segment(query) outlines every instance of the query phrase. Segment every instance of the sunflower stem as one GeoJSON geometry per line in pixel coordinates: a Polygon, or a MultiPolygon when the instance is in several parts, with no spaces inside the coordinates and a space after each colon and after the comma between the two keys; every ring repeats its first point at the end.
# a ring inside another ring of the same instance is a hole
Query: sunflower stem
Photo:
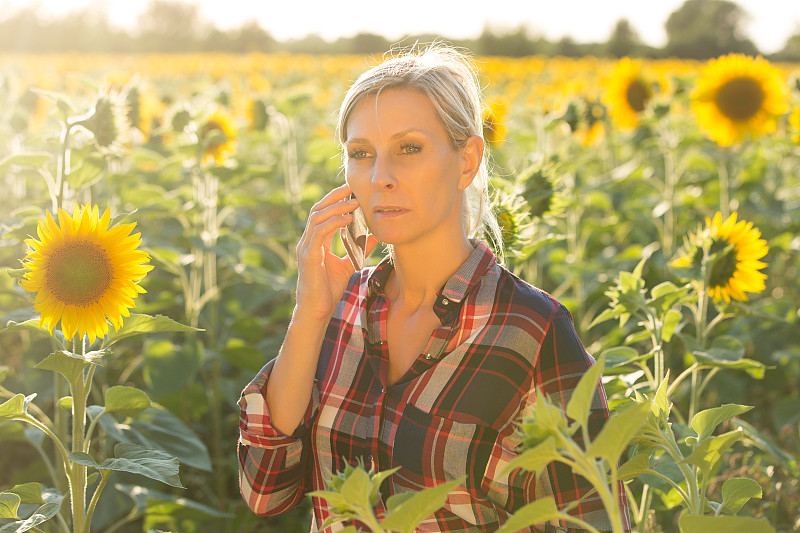
{"type": "MultiPolygon", "coordinates": [[[[73,520],[73,533],[83,533],[86,523],[86,466],[74,462],[69,470],[71,481],[70,485],[71,489],[71,501],[73,520]]],[[[73,429],[72,452],[83,452],[85,432],[86,404],[86,383],[83,375],[78,375],[75,380],[70,382],[72,396],[73,416],[73,429]]],[[[81,336],[81,355],[85,356],[85,340],[81,336]]]]}
{"type": "Polygon", "coordinates": [[[57,162],[56,191],[56,203],[54,211],[63,208],[64,192],[65,194],[66,177],[70,171],[70,152],[69,148],[70,134],[73,125],[65,121],[60,138],[61,143],[59,157],[57,162]]]}
{"type": "MultiPolygon", "coordinates": [[[[675,136],[670,134],[666,140],[668,146],[664,152],[664,189],[663,194],[666,205],[666,209],[664,213],[664,223],[663,248],[664,256],[668,258],[672,257],[675,237],[675,214],[673,209],[675,201],[675,188],[679,179],[677,170],[678,164],[678,159],[676,147],[676,143],[673,138],[675,136]]],[[[671,129],[666,131],[671,133],[671,129]]]]}
{"type": "Polygon", "coordinates": [[[720,210],[723,220],[728,218],[730,214],[730,200],[729,196],[730,180],[730,170],[729,168],[731,159],[730,150],[726,148],[722,153],[722,163],[719,167],[719,175],[720,181],[719,185],[720,191],[720,210]]]}

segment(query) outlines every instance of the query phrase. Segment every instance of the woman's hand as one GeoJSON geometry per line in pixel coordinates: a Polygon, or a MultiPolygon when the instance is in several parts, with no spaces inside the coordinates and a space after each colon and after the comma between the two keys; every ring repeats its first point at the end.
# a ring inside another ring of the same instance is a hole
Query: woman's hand
{"type": "MultiPolygon", "coordinates": [[[[358,200],[350,198],[351,191],[348,185],[344,184],[330,192],[312,207],[304,232],[296,247],[298,267],[297,302],[296,312],[301,312],[307,317],[326,321],[330,319],[338,302],[341,298],[354,268],[347,257],[339,257],[331,252],[331,244],[335,234],[353,220],[353,211],[359,207],[358,200]]],[[[370,234],[367,241],[366,253],[367,257],[379,240],[370,234]]]]}

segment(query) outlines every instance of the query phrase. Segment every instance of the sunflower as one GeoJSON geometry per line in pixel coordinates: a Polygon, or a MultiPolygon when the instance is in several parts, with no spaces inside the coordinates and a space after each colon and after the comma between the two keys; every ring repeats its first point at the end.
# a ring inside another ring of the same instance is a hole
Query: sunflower
{"type": "Polygon", "coordinates": [[[505,126],[503,122],[504,116],[504,110],[502,105],[492,101],[487,107],[484,107],[482,115],[483,119],[483,136],[486,141],[491,144],[501,143],[505,141],[505,126]]]}
{"type": "Polygon", "coordinates": [[[721,213],[717,212],[712,219],[706,218],[706,227],[689,236],[682,256],[672,264],[679,267],[687,267],[699,270],[705,257],[707,261],[707,283],[708,293],[717,303],[724,300],[727,304],[733,299],[743,301],[747,300],[746,292],[756,293],[764,290],[766,275],[760,271],[767,264],[760,261],[768,252],[766,241],[760,238],[760,231],[753,227],[753,223],[742,220],[737,222],[737,213],[733,213],[723,222],[721,213]]]}
{"type": "Polygon", "coordinates": [[[752,58],[741,54],[731,54],[709,61],[704,68],[691,95],[692,107],[701,130],[710,138],[722,147],[743,141],[746,135],[754,137],[775,131],[778,117],[787,111],[787,90],[781,72],[761,57],[752,58]]]}
{"type": "Polygon", "coordinates": [[[791,138],[793,143],[800,144],[800,106],[799,108],[794,109],[790,115],[788,121],[791,128],[792,136],[791,138]]]}
{"type": "Polygon", "coordinates": [[[645,109],[653,94],[651,86],[642,76],[642,65],[640,61],[634,61],[626,56],[617,63],[606,85],[606,91],[604,95],[604,100],[612,117],[621,128],[635,128],[638,124],[640,115],[645,109]]]}
{"type": "Polygon", "coordinates": [[[221,162],[225,155],[232,153],[234,149],[233,142],[235,134],[235,130],[232,118],[224,111],[218,107],[211,115],[199,131],[201,141],[204,147],[203,152],[203,161],[208,161],[221,162]]]}
{"type": "Polygon", "coordinates": [[[110,87],[104,87],[99,92],[92,109],[84,115],[70,119],[75,125],[83,127],[92,133],[96,144],[100,149],[114,151],[119,149],[120,145],[129,141],[131,125],[129,115],[129,102],[126,100],[127,96],[118,90],[110,87]]]}
{"type": "Polygon", "coordinates": [[[580,97],[569,100],[564,111],[556,118],[565,122],[576,139],[584,146],[591,146],[601,139],[605,132],[606,110],[602,103],[598,100],[590,100],[584,97],[580,97]]]}
{"type": "Polygon", "coordinates": [[[58,224],[49,211],[44,222],[40,220],[37,229],[38,239],[30,238],[25,241],[29,248],[23,264],[28,271],[20,283],[23,289],[35,293],[34,307],[41,314],[39,324],[46,326],[50,332],[59,321],[66,339],[72,339],[76,333],[81,337],[88,335],[90,343],[108,333],[108,319],[118,330],[122,323],[122,316],[129,316],[128,309],[134,307],[134,299],[146,291],[136,284],[154,267],[147,264],[149,257],[147,253],[136,249],[141,242],[140,233],[130,235],[136,223],[119,225],[109,228],[110,216],[108,208],[100,217],[98,206],[76,206],[71,217],[66,211],[58,209],[58,224]]]}

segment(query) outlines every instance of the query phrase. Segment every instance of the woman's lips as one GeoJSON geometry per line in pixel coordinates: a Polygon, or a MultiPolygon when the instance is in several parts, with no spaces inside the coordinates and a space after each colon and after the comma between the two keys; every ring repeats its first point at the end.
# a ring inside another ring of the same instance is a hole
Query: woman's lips
{"type": "Polygon", "coordinates": [[[394,218],[402,215],[408,212],[408,210],[400,207],[390,206],[377,206],[373,211],[373,217],[380,218],[394,218]]]}

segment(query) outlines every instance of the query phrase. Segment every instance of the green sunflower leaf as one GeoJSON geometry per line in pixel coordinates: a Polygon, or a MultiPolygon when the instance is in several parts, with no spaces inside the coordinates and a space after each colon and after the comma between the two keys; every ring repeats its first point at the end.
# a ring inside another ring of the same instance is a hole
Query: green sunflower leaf
{"type": "Polygon", "coordinates": [[[393,508],[388,512],[386,517],[380,522],[380,526],[388,531],[397,531],[401,533],[410,533],[424,520],[443,506],[447,499],[447,495],[467,478],[463,477],[450,482],[440,484],[417,492],[410,497],[404,498],[401,502],[393,501],[393,508]]]}
{"type": "Polygon", "coordinates": [[[703,516],[683,514],[679,521],[680,533],[727,533],[736,532],[759,533],[774,533],[774,529],[766,519],[759,519],[730,516],[703,516]]]}
{"type": "Polygon", "coordinates": [[[163,451],[147,448],[133,444],[119,443],[114,448],[115,457],[107,459],[99,464],[89,455],[83,452],[73,452],[68,456],[71,461],[82,465],[104,470],[122,471],[141,475],[178,488],[184,488],[179,479],[179,463],[177,458],[163,451]]]}
{"type": "Polygon", "coordinates": [[[108,347],[123,339],[137,335],[146,333],[161,332],[176,332],[203,331],[200,329],[185,325],[175,321],[168,317],[161,315],[154,316],[142,314],[131,314],[128,318],[124,319],[122,327],[118,330],[114,332],[110,332],[107,339],[104,344],[104,347],[108,347]]]}
{"type": "Polygon", "coordinates": [[[105,412],[119,414],[123,416],[135,416],[152,405],[147,395],[142,391],[133,387],[121,386],[113,386],[106,392],[105,401],[105,412]]]}
{"type": "Polygon", "coordinates": [[[27,405],[36,397],[36,393],[33,394],[28,396],[19,393],[0,405],[0,419],[5,418],[15,418],[27,415],[27,405]]]}

